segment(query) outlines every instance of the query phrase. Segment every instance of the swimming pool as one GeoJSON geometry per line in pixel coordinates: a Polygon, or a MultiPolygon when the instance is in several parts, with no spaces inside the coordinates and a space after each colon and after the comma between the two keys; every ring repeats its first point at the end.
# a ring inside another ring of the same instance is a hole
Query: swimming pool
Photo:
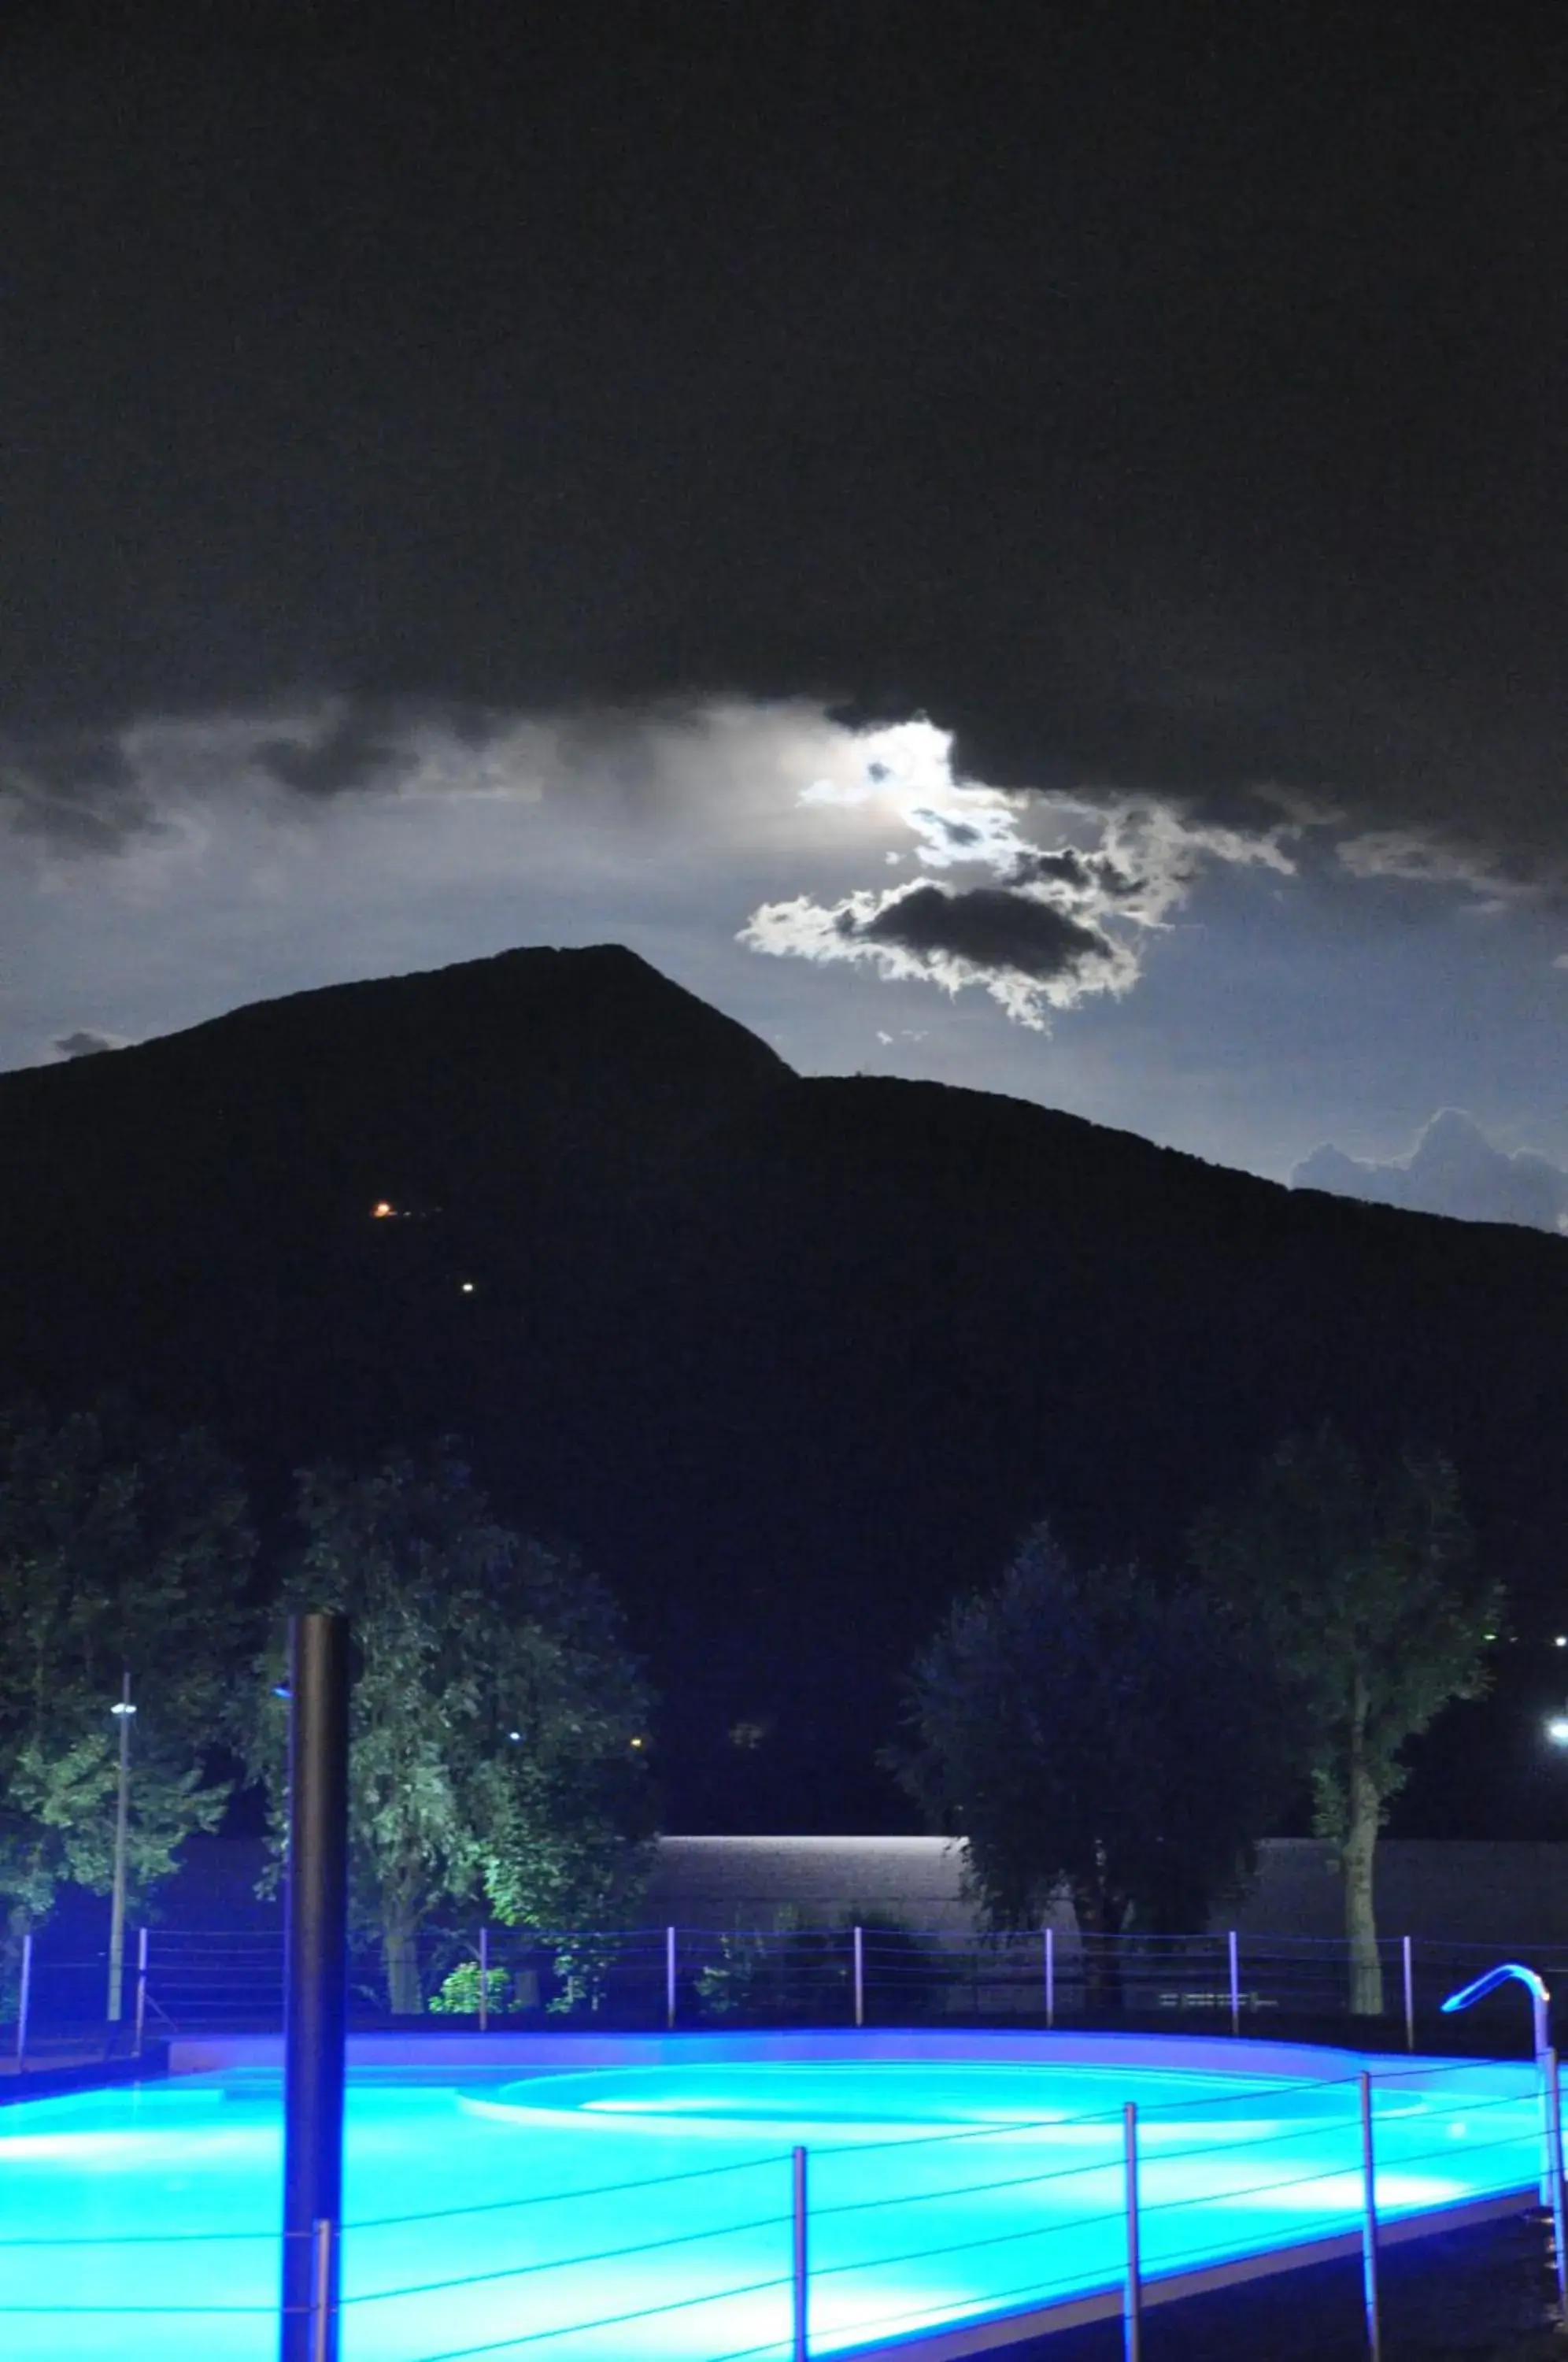
{"type": "MultiPolygon", "coordinates": [[[[442,2362],[480,2354],[573,2362],[758,2362],[790,2353],[793,2147],[808,2150],[812,2353],[848,2353],[941,2327],[953,2334],[998,2315],[1094,2302],[1118,2289],[1125,2262],[1124,2103],[1137,2102],[1143,2268],[1149,2276],[1204,2274],[1271,2250],[1354,2234],[1363,2201],[1357,2070],[1374,2070],[1378,2213],[1387,2224],[1529,2193],[1541,2172],[1542,2103],[1533,2068],[1504,2063],[1375,2059],[1264,2044],[883,2034],[875,2037],[680,2037],[615,2044],[405,2042],[352,2063],[348,2126],[343,2337],[344,2362],[442,2362]]],[[[262,2053],[234,2045],[226,2063],[160,2081],[0,2108],[0,2345],[10,2362],[256,2362],[275,2353],[282,2125],[278,2076],[262,2053]]]]}

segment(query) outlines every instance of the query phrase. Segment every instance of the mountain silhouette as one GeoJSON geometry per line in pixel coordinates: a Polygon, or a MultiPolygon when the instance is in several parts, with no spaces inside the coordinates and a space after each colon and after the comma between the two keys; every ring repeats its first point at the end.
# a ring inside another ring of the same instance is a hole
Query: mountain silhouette
{"type": "Polygon", "coordinates": [[[1286,1432],[1329,1417],[1370,1451],[1430,1440],[1453,1455],[1488,1559],[1511,1586],[1518,1640],[1490,1709],[1463,1709],[1457,1741],[1425,1748],[1406,1827],[1521,1826],[1533,1805],[1518,1740],[1541,1633],[1559,1618],[1568,1487],[1558,1441],[1568,1385],[1568,1242],[1278,1187],[1029,1103],[925,1083],[797,1076],[762,1043],[622,948],[524,950],[425,975],[334,988],[246,1008],[168,1039],[0,1076],[0,1392],[34,1391],[61,1409],[116,1384],[161,1414],[207,1421],[247,1462],[275,1539],[295,1465],[458,1433],[505,1513],[581,1549],[622,1594],[664,1700],[660,1738],[674,1827],[823,1828],[908,1825],[874,1758],[894,1724],[898,1672],[954,1594],[993,1576],[1025,1526],[1048,1514],[1072,1549],[1178,1566],[1188,1523],[1286,1432]]]}

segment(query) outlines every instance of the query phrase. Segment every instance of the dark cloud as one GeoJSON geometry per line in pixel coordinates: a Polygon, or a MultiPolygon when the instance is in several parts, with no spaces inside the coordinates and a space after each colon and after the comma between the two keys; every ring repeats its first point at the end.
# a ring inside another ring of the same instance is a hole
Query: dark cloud
{"type": "Polygon", "coordinates": [[[1143,890],[1148,881],[1130,873],[1109,855],[1089,854],[1071,846],[1054,851],[1020,853],[1008,871],[1006,882],[1016,889],[1043,883],[1066,886],[1083,895],[1124,898],[1143,890]]]}
{"type": "MultiPolygon", "coordinates": [[[[248,762],[276,784],[310,798],[326,799],[369,790],[395,789],[420,769],[421,749],[438,746],[458,756],[477,755],[505,734],[516,717],[481,704],[434,699],[361,698],[332,699],[324,714],[305,715],[288,731],[261,738],[248,753],[248,762]]],[[[604,727],[607,738],[625,730],[624,717],[611,717],[604,727]]]]}
{"type": "Polygon", "coordinates": [[[1040,983],[1076,973],[1088,963],[1105,962],[1113,955],[1106,937],[1054,907],[995,887],[952,891],[928,883],[889,900],[872,918],[859,922],[851,912],[841,915],[840,931],[870,944],[900,947],[933,966],[946,958],[962,960],[978,970],[1009,970],[1040,983]]]}
{"type": "Polygon", "coordinates": [[[1025,1027],[1044,1031],[1050,1011],[1073,1008],[1088,996],[1128,991],[1140,972],[1133,949],[1041,896],[992,886],[961,890],[924,883],[880,893],[864,889],[829,905],[804,896],[755,911],[738,939],[755,952],[825,963],[861,962],[891,979],[922,979],[952,993],[979,986],[1025,1027]]]}
{"type": "Polygon", "coordinates": [[[156,812],[121,745],[113,737],[81,732],[53,732],[0,742],[0,809],[14,827],[58,850],[81,854],[114,854],[159,825],[156,812]]]}
{"type": "MultiPolygon", "coordinates": [[[[828,697],[865,719],[926,712],[957,732],[960,766],[993,785],[1184,797],[1196,817],[1235,823],[1260,781],[1283,781],[1342,806],[1348,833],[1453,836],[1521,879],[1556,876],[1568,841],[1564,592],[1554,520],[1568,495],[1559,392],[1568,371],[1568,189],[1541,108],[1562,85],[1562,13],[1241,9],[1217,39],[1204,10],[1035,10],[1022,37],[1010,12],[913,9],[647,12],[599,0],[558,12],[206,8],[201,20],[61,2],[12,38],[0,114],[11,350],[0,394],[0,442],[25,452],[0,550],[7,713],[43,723],[260,708],[309,692],[548,712],[682,694],[828,697]]],[[[374,780],[374,738],[282,763],[311,794],[374,780]]]]}
{"type": "Polygon", "coordinates": [[[80,1029],[55,1038],[50,1046],[60,1059],[72,1060],[94,1054],[126,1046],[121,1037],[85,1029],[80,1029]]]}
{"type": "Polygon", "coordinates": [[[1408,1158],[1383,1163],[1352,1158],[1331,1144],[1320,1147],[1295,1167],[1291,1185],[1467,1220],[1509,1223],[1558,1231],[1568,1230],[1568,1172],[1540,1154],[1527,1151],[1509,1153],[1495,1148],[1470,1114],[1452,1109],[1441,1111],[1426,1125],[1408,1158]]]}
{"type": "Polygon", "coordinates": [[[281,785],[310,797],[327,797],[395,784],[411,768],[410,752],[391,718],[374,710],[348,710],[318,738],[274,738],[256,748],[255,764],[281,785]]]}

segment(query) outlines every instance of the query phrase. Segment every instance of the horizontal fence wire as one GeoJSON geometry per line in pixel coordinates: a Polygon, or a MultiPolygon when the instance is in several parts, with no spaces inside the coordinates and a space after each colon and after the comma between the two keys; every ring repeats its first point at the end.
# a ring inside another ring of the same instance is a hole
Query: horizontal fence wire
{"type": "Polygon", "coordinates": [[[581,2336],[608,2328],[621,2327],[631,2321],[660,2317],[791,2286],[791,2275],[782,2274],[696,2296],[647,2304],[578,2323],[517,2334],[421,2356],[419,2362],[470,2362],[470,2357],[485,2355],[502,2354],[551,2338],[581,2336]]]}
{"type": "MultiPolygon", "coordinates": [[[[896,2208],[902,2210],[924,2204],[949,2203],[955,2200],[990,2195],[1023,2188],[1043,2188],[1053,2182],[1071,2180],[1088,2174],[1103,2174],[1108,2164],[1120,2165],[1120,2147],[1108,2159],[1092,2162],[1080,2158],[1066,2166],[1037,2169],[1026,2174],[997,2178],[973,2183],[944,2184],[931,2191],[897,2193],[889,2197],[813,2204],[812,2220],[818,2222],[896,2208]]],[[[1120,2133],[1120,2118],[1114,2129],[1120,2133]]]]}
{"type": "Polygon", "coordinates": [[[532,2259],[526,2263],[394,2288],[359,2292],[343,2300],[344,2305],[387,2301],[537,2276],[548,2272],[562,2272],[646,2254],[654,2254],[788,2225],[792,2218],[776,2213],[764,2217],[627,2244],[575,2256],[532,2259]]]}
{"type": "Polygon", "coordinates": [[[345,2231],[365,2231],[498,2213],[606,2197],[625,2195],[737,2173],[783,2169],[790,2152],[782,2149],[775,2155],[681,2170],[674,2173],[589,2186],[583,2189],[528,2193],[508,2200],[477,2202],[469,2205],[348,2221],[345,2231]]]}
{"type": "MultiPolygon", "coordinates": [[[[487,2025],[701,2027],[803,2024],[999,2023],[1113,2025],[1122,2021],[1276,2031],[1343,2025],[1348,2039],[1364,2040],[1369,2021],[1352,2010],[1356,1998],[1375,1998],[1343,1938],[1238,1932],[1233,1979],[1228,1933],[1104,1936],[1069,1926],[990,1936],[966,1926],[897,1926],[868,1913],[861,1926],[858,1974],[853,1923],[776,1924],[765,1918],[724,1927],[546,1929],[427,1926],[392,1983],[378,1947],[357,1942],[349,1967],[350,2014],[359,2022],[413,2012],[435,2021],[478,2023],[480,1952],[485,1956],[487,2025]]],[[[282,1929],[152,1926],[140,2008],[153,2035],[277,2029],[282,2021],[282,1929]]],[[[1446,2047],[1462,2047],[1440,2003],[1500,1955],[1497,1946],[1418,1939],[1384,1937],[1375,1948],[1384,2023],[1446,2047]]],[[[51,1948],[46,1926],[34,1947],[25,2047],[37,2054],[54,2041],[84,2040],[105,2021],[107,1952],[51,1948]]],[[[0,2056],[17,2048],[17,1976],[0,1958],[0,2056]]],[[[1465,2026],[1491,2025],[1487,2042],[1525,2037],[1525,2016],[1506,1997],[1465,2026]]],[[[1513,1946],[1550,1981],[1568,1979],[1568,1945],[1513,1946]]],[[[122,2041],[136,2013],[138,1980],[135,1946],[127,1941],[122,1985],[122,2041]]]]}
{"type": "MultiPolygon", "coordinates": [[[[1098,2224],[1119,2224],[1124,2218],[1121,2207],[1056,2223],[1033,2223],[1004,2232],[930,2244],[885,2256],[831,2265],[813,2265],[812,2271],[812,2283],[825,2281],[850,2271],[867,2273],[956,2256],[984,2253],[1025,2240],[1038,2241],[1055,2235],[1071,2235],[1080,2240],[1085,2231],[1098,2224]]],[[[987,2306],[991,2302],[987,2290],[987,2306]]]]}

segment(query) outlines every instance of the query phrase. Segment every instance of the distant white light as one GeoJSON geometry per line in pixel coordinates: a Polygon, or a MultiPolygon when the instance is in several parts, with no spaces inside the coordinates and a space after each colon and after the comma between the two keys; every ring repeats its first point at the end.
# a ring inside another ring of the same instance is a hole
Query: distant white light
{"type": "Polygon", "coordinates": [[[112,1715],[121,1717],[134,1716],[138,1710],[135,1704],[124,1701],[120,1701],[113,1703],[109,1709],[112,1715]]]}
{"type": "Polygon", "coordinates": [[[461,1285],[461,1293],[471,1294],[475,1292],[475,1284],[470,1281],[464,1281],[461,1285]]]}
{"type": "Polygon", "coordinates": [[[516,1729],[509,1730],[508,1737],[509,1740],[513,1743],[521,1743],[522,1732],[516,1729]]]}
{"type": "Polygon", "coordinates": [[[1568,1747],[1568,1716],[1556,1716],[1549,1720],[1546,1727],[1547,1735],[1554,1745],[1568,1747]]]}
{"type": "Polygon", "coordinates": [[[1568,1635],[1561,1634],[1555,1636],[1553,1645],[1557,1648],[1561,1649],[1568,1646],[1568,1635]]]}

